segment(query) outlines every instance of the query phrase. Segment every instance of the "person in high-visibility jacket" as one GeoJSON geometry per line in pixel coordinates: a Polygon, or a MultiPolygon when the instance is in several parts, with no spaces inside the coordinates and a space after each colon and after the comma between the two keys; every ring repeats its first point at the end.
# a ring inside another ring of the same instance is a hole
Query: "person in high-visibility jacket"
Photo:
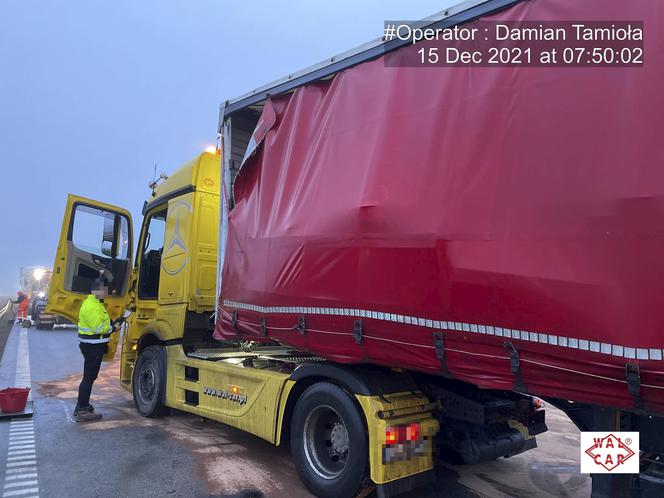
{"type": "Polygon", "coordinates": [[[18,309],[17,320],[23,320],[27,319],[27,311],[29,304],[29,298],[26,294],[21,291],[18,291],[17,296],[17,300],[11,302],[18,305],[18,309]]]}
{"type": "Polygon", "coordinates": [[[91,292],[82,304],[79,312],[78,329],[79,347],[84,358],[83,378],[79,386],[77,406],[74,411],[74,416],[77,422],[92,421],[100,419],[101,415],[95,412],[93,406],[89,403],[93,384],[98,375],[104,354],[107,352],[110,335],[115,331],[102,300],[109,294],[104,280],[99,279],[94,281],[91,292]]]}

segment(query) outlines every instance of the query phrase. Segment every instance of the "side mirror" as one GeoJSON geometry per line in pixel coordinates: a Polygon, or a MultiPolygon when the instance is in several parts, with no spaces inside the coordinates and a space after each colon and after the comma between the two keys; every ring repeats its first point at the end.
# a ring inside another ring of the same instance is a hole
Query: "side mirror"
{"type": "Polygon", "coordinates": [[[102,241],[101,250],[102,254],[110,258],[114,257],[113,250],[113,246],[112,242],[105,240],[102,241]]]}
{"type": "Polygon", "coordinates": [[[103,255],[111,258],[115,256],[116,230],[115,216],[111,213],[106,213],[104,217],[103,236],[101,246],[101,250],[103,255]]]}

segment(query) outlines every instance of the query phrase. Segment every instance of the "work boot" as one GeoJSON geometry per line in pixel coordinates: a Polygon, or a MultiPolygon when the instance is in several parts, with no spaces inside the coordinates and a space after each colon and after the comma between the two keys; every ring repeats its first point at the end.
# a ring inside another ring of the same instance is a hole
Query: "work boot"
{"type": "Polygon", "coordinates": [[[96,421],[102,418],[101,414],[97,414],[86,409],[82,409],[78,411],[75,417],[76,422],[89,422],[96,421]]]}
{"type": "Polygon", "coordinates": [[[95,410],[94,409],[93,405],[89,404],[86,408],[82,409],[79,408],[78,405],[76,406],[74,410],[73,415],[75,417],[78,415],[79,411],[83,410],[87,410],[94,413],[95,410]]]}

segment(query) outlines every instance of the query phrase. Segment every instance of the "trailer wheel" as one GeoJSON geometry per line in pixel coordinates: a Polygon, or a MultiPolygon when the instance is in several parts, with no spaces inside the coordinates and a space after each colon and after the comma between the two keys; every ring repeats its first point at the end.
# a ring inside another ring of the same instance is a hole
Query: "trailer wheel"
{"type": "Polygon", "coordinates": [[[367,435],[362,415],[350,395],[336,385],[324,381],[313,385],[306,389],[296,404],[291,422],[291,449],[300,478],[307,488],[316,496],[326,498],[351,497],[356,495],[366,476],[368,448],[367,435]]]}
{"type": "Polygon", "coordinates": [[[132,387],[133,396],[137,410],[142,415],[146,417],[156,417],[162,415],[166,412],[165,401],[165,387],[166,378],[165,353],[162,346],[150,346],[141,353],[138,358],[133,372],[132,387]]]}

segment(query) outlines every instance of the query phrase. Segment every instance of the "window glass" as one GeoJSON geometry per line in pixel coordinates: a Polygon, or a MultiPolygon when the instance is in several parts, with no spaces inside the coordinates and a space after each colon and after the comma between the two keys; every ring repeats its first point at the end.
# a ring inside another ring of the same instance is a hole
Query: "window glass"
{"type": "Polygon", "coordinates": [[[145,299],[155,299],[158,297],[160,273],[166,226],[166,210],[151,216],[146,222],[147,226],[143,242],[143,249],[140,254],[138,292],[139,297],[145,299]]]}
{"type": "Polygon", "coordinates": [[[118,248],[118,258],[124,259],[128,259],[130,255],[129,224],[127,218],[120,216],[120,230],[118,248]]]}
{"type": "Polygon", "coordinates": [[[74,223],[72,229],[71,240],[78,249],[99,256],[122,259],[127,259],[129,255],[129,231],[127,218],[118,214],[87,206],[79,205],[75,208],[74,223]]]}
{"type": "Polygon", "coordinates": [[[147,253],[150,251],[160,251],[163,249],[164,243],[166,223],[166,212],[162,212],[154,215],[150,220],[143,254],[147,253]]]}
{"type": "Polygon", "coordinates": [[[126,291],[127,277],[130,269],[131,247],[129,218],[118,213],[80,204],[76,204],[74,209],[73,218],[69,239],[73,246],[68,255],[65,283],[65,289],[74,292],[85,294],[89,293],[96,279],[103,279],[108,287],[110,295],[123,295],[126,291]]]}

